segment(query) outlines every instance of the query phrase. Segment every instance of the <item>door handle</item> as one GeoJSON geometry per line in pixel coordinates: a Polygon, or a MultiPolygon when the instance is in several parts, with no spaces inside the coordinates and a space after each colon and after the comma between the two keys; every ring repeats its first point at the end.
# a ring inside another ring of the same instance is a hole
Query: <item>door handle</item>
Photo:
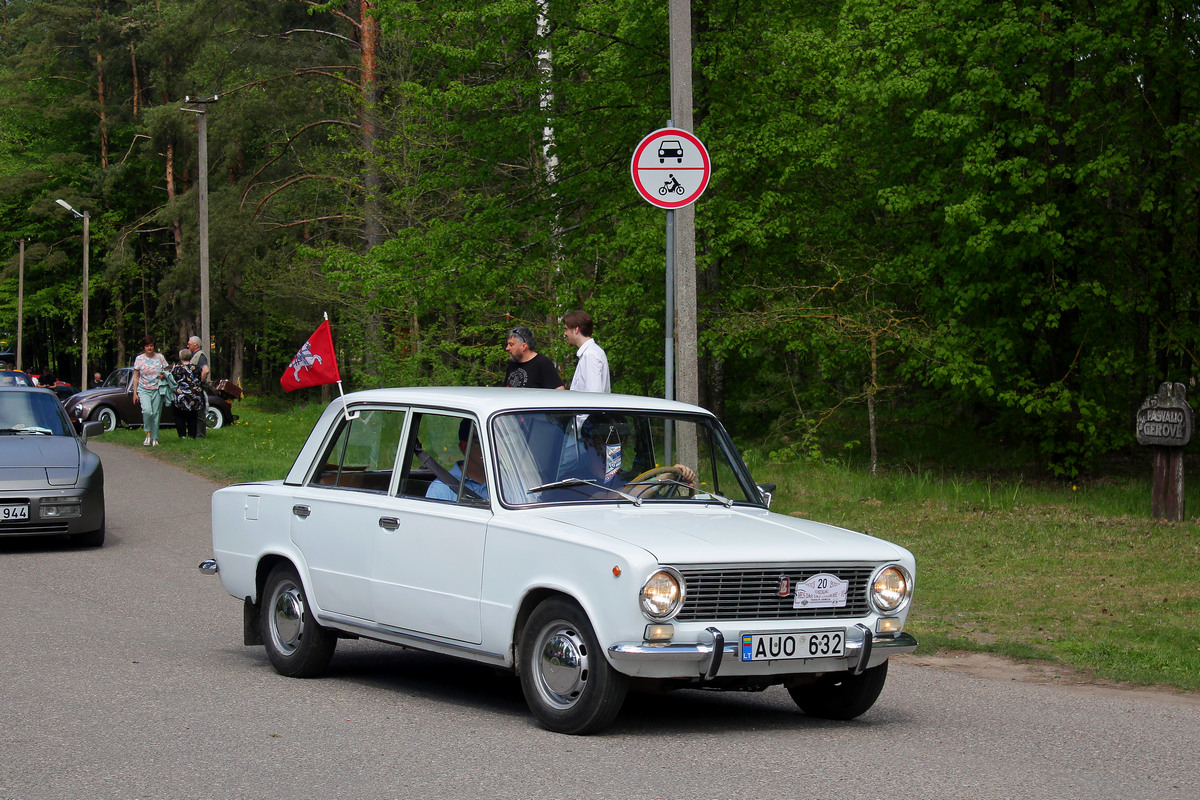
{"type": "Polygon", "coordinates": [[[378,521],[379,526],[385,530],[394,531],[399,528],[399,520],[395,517],[381,517],[378,521]]]}
{"type": "Polygon", "coordinates": [[[308,517],[311,513],[310,508],[306,505],[298,504],[293,506],[292,511],[294,515],[304,518],[308,517]]]}

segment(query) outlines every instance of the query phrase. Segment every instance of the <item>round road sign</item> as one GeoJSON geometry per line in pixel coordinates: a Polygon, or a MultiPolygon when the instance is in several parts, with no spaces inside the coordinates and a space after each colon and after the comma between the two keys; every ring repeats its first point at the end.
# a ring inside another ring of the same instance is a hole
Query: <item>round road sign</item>
{"type": "Polygon", "coordinates": [[[711,174],[711,164],[707,150],[697,137],[686,131],[674,128],[665,128],[656,131],[644,138],[636,148],[631,160],[630,169],[634,185],[643,198],[655,206],[670,209],[691,205],[704,192],[711,174]]]}

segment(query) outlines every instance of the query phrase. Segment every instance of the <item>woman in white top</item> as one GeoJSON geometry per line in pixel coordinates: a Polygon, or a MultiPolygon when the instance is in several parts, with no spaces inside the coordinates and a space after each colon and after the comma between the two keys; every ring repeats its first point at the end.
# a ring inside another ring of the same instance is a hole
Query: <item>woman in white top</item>
{"type": "Polygon", "coordinates": [[[158,433],[163,404],[163,398],[159,391],[159,381],[170,365],[161,353],[156,352],[154,339],[148,335],[143,337],[143,352],[136,357],[133,366],[137,373],[137,386],[134,399],[141,407],[145,437],[143,446],[158,446],[158,433]]]}

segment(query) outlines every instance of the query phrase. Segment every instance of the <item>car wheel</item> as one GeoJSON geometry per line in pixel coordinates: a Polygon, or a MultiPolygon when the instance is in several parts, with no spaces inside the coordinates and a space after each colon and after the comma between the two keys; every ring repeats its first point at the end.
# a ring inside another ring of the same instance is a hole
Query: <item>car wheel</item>
{"type": "Polygon", "coordinates": [[[106,532],[105,525],[102,523],[101,527],[94,531],[76,534],[74,534],[69,538],[73,544],[84,547],[101,547],[104,543],[106,532]]]}
{"type": "Polygon", "coordinates": [[[324,672],[332,657],[337,641],[336,636],[316,623],[308,605],[302,584],[294,568],[287,564],[281,564],[272,570],[265,584],[260,611],[262,636],[269,659],[277,672],[285,676],[301,678],[318,676],[324,672]]]}
{"type": "Polygon", "coordinates": [[[821,676],[815,683],[788,688],[788,692],[799,707],[809,716],[833,720],[849,720],[859,716],[871,708],[882,691],[887,676],[888,662],[886,661],[877,666],[866,670],[857,676],[848,671],[821,676]]]}
{"type": "Polygon", "coordinates": [[[577,604],[560,598],[552,598],[541,603],[532,613],[522,633],[520,644],[520,676],[523,692],[530,709],[541,725],[552,731],[568,734],[588,734],[608,725],[619,712],[628,688],[628,678],[609,665],[586,615],[577,604]]]}
{"type": "Polygon", "coordinates": [[[223,427],[224,423],[224,419],[219,409],[210,406],[206,408],[204,420],[206,427],[212,429],[218,429],[223,427]]]}
{"type": "Polygon", "coordinates": [[[99,421],[103,423],[105,432],[112,432],[119,426],[119,420],[118,416],[113,408],[105,406],[98,409],[92,413],[91,418],[93,420],[99,421]]]}

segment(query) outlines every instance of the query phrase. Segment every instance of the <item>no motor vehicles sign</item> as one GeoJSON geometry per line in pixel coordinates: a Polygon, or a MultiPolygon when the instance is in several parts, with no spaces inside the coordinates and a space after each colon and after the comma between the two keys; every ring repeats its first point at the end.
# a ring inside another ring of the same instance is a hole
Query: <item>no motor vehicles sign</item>
{"type": "Polygon", "coordinates": [[[697,137],[686,131],[674,128],[665,128],[656,131],[644,138],[636,148],[631,161],[630,169],[634,184],[641,196],[653,205],[668,209],[679,208],[693,203],[705,190],[711,174],[711,164],[707,150],[697,137]]]}

